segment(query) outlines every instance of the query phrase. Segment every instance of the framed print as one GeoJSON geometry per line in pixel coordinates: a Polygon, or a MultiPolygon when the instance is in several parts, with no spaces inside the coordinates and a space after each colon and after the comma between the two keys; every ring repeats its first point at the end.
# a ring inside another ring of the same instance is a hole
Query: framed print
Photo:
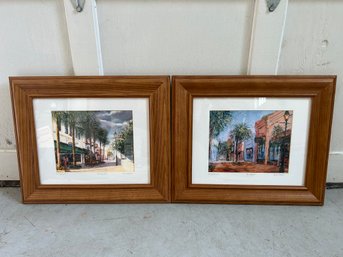
{"type": "Polygon", "coordinates": [[[335,87],[336,77],[331,76],[178,76],[173,78],[173,111],[172,186],[172,202],[179,202],[291,204],[323,205],[324,195],[335,87]]]}
{"type": "Polygon", "coordinates": [[[11,77],[10,81],[21,179],[22,194],[24,203],[68,203],[91,202],[170,202],[170,92],[169,77],[104,77],[11,77]]]}

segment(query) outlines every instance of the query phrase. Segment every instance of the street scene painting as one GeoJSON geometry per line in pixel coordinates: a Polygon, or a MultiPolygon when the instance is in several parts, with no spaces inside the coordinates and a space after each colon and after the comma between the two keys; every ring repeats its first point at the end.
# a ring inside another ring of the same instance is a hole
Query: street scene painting
{"type": "Polygon", "coordinates": [[[133,128],[133,115],[131,110],[121,110],[119,111],[52,111],[52,120],[56,167],[56,171],[60,173],[65,172],[134,172],[134,151],[133,128]]]}
{"type": "Polygon", "coordinates": [[[235,110],[233,111],[219,110],[210,111],[209,132],[209,172],[228,172],[251,173],[288,173],[292,127],[293,110],[272,110],[268,111],[264,110],[235,110]]]}

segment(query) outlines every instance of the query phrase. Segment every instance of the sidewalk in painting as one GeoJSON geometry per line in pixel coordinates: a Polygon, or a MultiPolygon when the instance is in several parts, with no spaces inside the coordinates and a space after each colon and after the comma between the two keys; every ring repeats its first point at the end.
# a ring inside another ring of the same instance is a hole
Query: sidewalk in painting
{"type": "MultiPolygon", "coordinates": [[[[97,165],[93,167],[87,167],[80,169],[70,169],[67,171],[74,172],[130,172],[134,171],[134,163],[130,160],[126,158],[121,160],[121,165],[116,166],[116,165],[115,161],[105,161],[104,163],[97,165]]],[[[63,171],[62,171],[60,172],[65,172],[63,171]]]]}
{"type": "MultiPolygon", "coordinates": [[[[212,163],[210,164],[211,168],[210,172],[241,172],[262,173],[274,173],[279,171],[279,167],[272,165],[258,164],[250,162],[232,163],[234,162],[218,162],[216,163],[212,163]]],[[[286,171],[287,173],[287,168],[286,171]]]]}

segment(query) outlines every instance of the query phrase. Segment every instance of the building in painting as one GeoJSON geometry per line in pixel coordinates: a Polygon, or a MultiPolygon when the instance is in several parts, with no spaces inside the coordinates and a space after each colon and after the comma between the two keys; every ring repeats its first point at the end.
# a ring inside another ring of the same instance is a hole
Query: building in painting
{"type": "MultiPolygon", "coordinates": [[[[95,161],[100,161],[100,155],[106,158],[106,152],[102,146],[102,150],[97,142],[93,142],[92,143],[90,139],[86,139],[84,135],[81,133],[82,129],[80,128],[76,128],[75,139],[75,157],[77,165],[83,165],[88,162],[95,161]]],[[[59,129],[60,151],[60,156],[61,162],[65,156],[67,156],[70,164],[73,162],[72,147],[73,143],[72,132],[70,128],[67,124],[62,123],[58,127],[55,121],[53,123],[53,134],[55,149],[55,155],[57,159],[56,147],[57,141],[56,136],[57,129],[59,129]]]]}
{"type": "MultiPolygon", "coordinates": [[[[67,156],[70,163],[71,162],[73,161],[72,150],[72,141],[73,143],[72,135],[72,131],[71,131],[69,126],[63,123],[61,123],[58,127],[56,122],[54,120],[53,125],[53,133],[55,149],[55,155],[57,159],[56,147],[57,141],[57,137],[56,133],[58,128],[59,132],[59,136],[60,144],[59,142],[60,150],[60,154],[61,162],[65,156],[67,156]]],[[[82,136],[80,132],[76,130],[75,141],[76,162],[79,163],[84,163],[85,161],[85,155],[87,152],[87,147],[85,138],[82,136]]]]}
{"type": "Polygon", "coordinates": [[[237,148],[237,161],[236,158],[236,144],[232,136],[231,135],[227,141],[228,150],[227,148],[227,161],[235,162],[239,162],[244,161],[244,155],[245,157],[244,150],[244,140],[243,142],[239,142],[237,148]]]}
{"type": "Polygon", "coordinates": [[[254,160],[254,154],[255,150],[254,149],[255,143],[253,138],[248,139],[238,143],[237,150],[238,157],[236,161],[236,147],[235,142],[231,136],[227,141],[228,149],[228,153],[227,160],[229,161],[236,162],[242,162],[244,161],[249,162],[253,162],[254,160]]]}
{"type": "Polygon", "coordinates": [[[244,161],[244,148],[245,150],[244,144],[245,146],[244,141],[242,141],[238,143],[237,150],[238,155],[237,158],[236,162],[240,162],[244,161]]]}
{"type": "Polygon", "coordinates": [[[283,159],[283,167],[287,168],[289,156],[290,140],[292,125],[292,111],[274,111],[273,113],[266,115],[259,120],[255,122],[255,144],[254,149],[255,153],[254,158],[255,162],[259,163],[275,165],[279,166],[282,165],[281,160],[283,159]]]}
{"type": "Polygon", "coordinates": [[[227,141],[228,150],[227,159],[229,161],[233,162],[235,159],[235,144],[232,136],[230,136],[227,141]]]}
{"type": "Polygon", "coordinates": [[[256,159],[254,157],[255,149],[255,142],[254,137],[253,137],[249,139],[244,141],[244,161],[251,162],[252,162],[256,159]]]}

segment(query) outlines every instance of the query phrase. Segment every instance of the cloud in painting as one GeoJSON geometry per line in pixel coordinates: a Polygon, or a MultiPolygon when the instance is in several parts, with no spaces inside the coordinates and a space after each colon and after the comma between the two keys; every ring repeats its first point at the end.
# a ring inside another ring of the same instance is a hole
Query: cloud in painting
{"type": "Polygon", "coordinates": [[[102,127],[108,131],[109,131],[109,138],[113,138],[115,132],[120,132],[120,131],[125,124],[132,120],[132,111],[128,111],[124,110],[125,111],[102,111],[97,114],[97,116],[99,119],[102,127]]]}
{"type": "Polygon", "coordinates": [[[113,123],[123,123],[123,122],[132,120],[132,111],[127,111],[123,110],[125,111],[104,111],[98,114],[98,118],[101,120],[109,121],[113,123]]]}

